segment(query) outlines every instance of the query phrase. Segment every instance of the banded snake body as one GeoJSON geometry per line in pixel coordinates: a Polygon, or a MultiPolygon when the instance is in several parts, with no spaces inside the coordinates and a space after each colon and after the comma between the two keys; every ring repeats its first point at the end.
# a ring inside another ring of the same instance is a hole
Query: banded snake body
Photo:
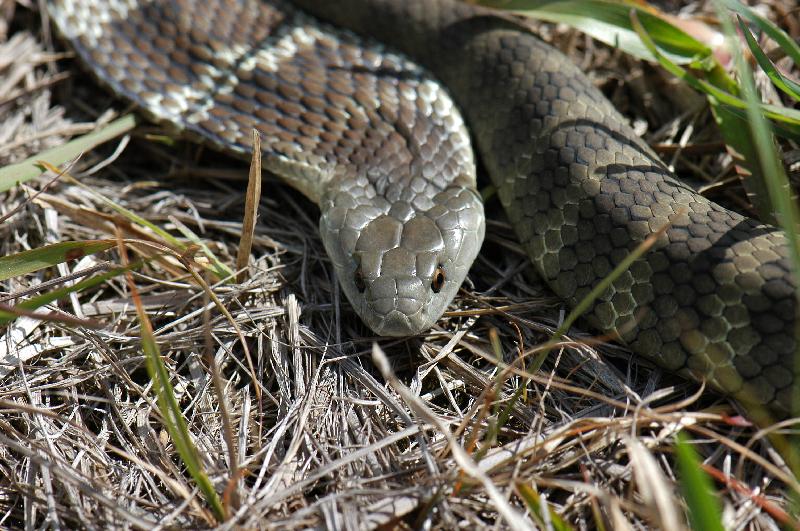
{"type": "Polygon", "coordinates": [[[668,369],[708,381],[714,388],[780,417],[787,415],[799,369],[795,361],[796,289],[783,232],[723,208],[680,183],[572,61],[507,18],[454,0],[296,0],[292,2],[257,0],[52,0],[48,9],[59,30],[98,78],[116,93],[136,103],[150,117],[226,152],[247,155],[253,127],[262,133],[265,166],[319,204],[321,236],[343,290],[357,313],[377,334],[401,336],[423,332],[438,319],[456,293],[480,247],[484,234],[483,208],[476,190],[472,139],[518,237],[538,271],[557,295],[574,306],[645,238],[668,225],[653,247],[616,280],[585,316],[599,331],[616,333],[630,348],[668,369]]]}

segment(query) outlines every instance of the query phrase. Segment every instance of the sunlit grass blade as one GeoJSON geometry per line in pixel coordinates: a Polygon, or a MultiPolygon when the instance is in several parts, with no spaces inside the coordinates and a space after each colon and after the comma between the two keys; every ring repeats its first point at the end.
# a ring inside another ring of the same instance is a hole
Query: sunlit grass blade
{"type": "Polygon", "coordinates": [[[261,150],[261,139],[258,130],[253,129],[253,151],[249,173],[247,190],[245,198],[245,211],[242,226],[242,232],[239,243],[236,260],[237,282],[242,283],[248,278],[249,274],[247,269],[251,252],[261,194],[262,173],[261,150]]]}
{"type": "MultiPolygon", "coordinates": [[[[740,75],[742,90],[747,105],[746,110],[754,142],[758,152],[770,200],[778,216],[779,223],[786,233],[798,286],[800,286],[800,242],[797,235],[800,228],[800,214],[791,192],[791,187],[777,152],[771,133],[769,124],[760,111],[762,109],[751,71],[739,48],[732,46],[735,63],[740,75]]],[[[736,35],[733,23],[724,11],[720,10],[720,18],[727,37],[731,42],[735,42],[736,35]]],[[[718,3],[727,6],[728,1],[718,3]]]]}
{"type": "MultiPolygon", "coordinates": [[[[226,516],[226,512],[219,496],[205,471],[197,450],[191,438],[181,409],[176,398],[167,369],[163,361],[149,318],[140,298],[132,275],[127,273],[128,284],[141,326],[141,342],[147,368],[157,400],[158,408],[171,439],[189,474],[194,480],[217,519],[222,522],[226,516]]],[[[121,256],[125,257],[125,252],[120,241],[121,256]]]]}
{"type": "Polygon", "coordinates": [[[6,191],[22,183],[37,177],[44,172],[39,163],[43,161],[56,166],[61,165],[75,158],[99,145],[126,133],[133,129],[137,123],[136,118],[132,115],[127,115],[106,125],[101,129],[74,139],[67,143],[35,155],[21,162],[0,168],[0,192],[6,191]]]}
{"type": "Polygon", "coordinates": [[[631,9],[636,10],[653,37],[672,60],[682,64],[693,62],[702,57],[710,55],[711,51],[707,46],[659,16],[656,10],[637,2],[625,0],[612,1],[604,0],[484,0],[479,3],[493,7],[517,11],[537,19],[567,24],[598,40],[639,58],[653,60],[652,54],[642,43],[631,26],[629,14],[631,9]]]}
{"type": "MultiPolygon", "coordinates": [[[[718,103],[728,105],[743,110],[748,108],[747,102],[740,98],[715,86],[706,80],[698,78],[685,69],[669,59],[657,46],[645,27],[640,23],[635,12],[631,14],[634,27],[644,44],[652,53],[663,68],[697,90],[715,99],[718,103]]],[[[770,104],[759,104],[759,108],[764,115],[772,119],[800,127],[800,111],[770,104]]]]}
{"type": "Polygon", "coordinates": [[[114,240],[89,240],[85,241],[77,241],[61,242],[2,257],[0,257],[0,281],[30,273],[68,261],[77,259],[109,249],[115,245],[114,240]]]}
{"type": "MultiPolygon", "coordinates": [[[[111,279],[128,271],[137,269],[142,265],[142,261],[131,262],[127,267],[117,267],[113,269],[92,277],[84,279],[71,285],[52,290],[30,298],[14,306],[15,309],[27,311],[35,310],[45,305],[58,300],[64,299],[72,293],[79,293],[91,289],[104,283],[111,279]]],[[[0,311],[0,325],[4,325],[12,321],[17,318],[17,314],[10,312],[0,311]]]]}
{"type": "Polygon", "coordinates": [[[562,519],[530,485],[522,482],[516,482],[516,488],[520,496],[524,501],[528,509],[538,525],[542,529],[551,529],[555,531],[571,531],[573,528],[562,519]]]}
{"type": "Polygon", "coordinates": [[[681,432],[676,437],[675,447],[678,469],[680,475],[678,480],[681,491],[688,507],[690,526],[697,531],[724,531],[721,508],[710,479],[702,470],[700,458],[681,432]]]}
{"type": "MultiPolygon", "coordinates": [[[[132,223],[148,229],[155,233],[169,246],[180,251],[185,251],[189,248],[187,244],[160,227],[132,211],[105,197],[66,173],[63,179],[80,187],[93,197],[132,223]]],[[[197,236],[192,233],[196,242],[209,258],[212,264],[212,271],[220,278],[230,278],[233,274],[229,267],[219,260],[213,253],[197,236]]],[[[48,163],[42,165],[52,172],[57,173],[62,170],[48,163]]]]}
{"type": "Polygon", "coordinates": [[[775,85],[786,94],[796,100],[800,102],[800,84],[783,75],[763,51],[750,31],[740,17],[738,21],[742,33],[746,38],[749,48],[759,65],[775,85]]]}
{"type": "Polygon", "coordinates": [[[177,230],[188,240],[199,248],[211,263],[211,270],[217,278],[224,281],[233,279],[233,271],[223,262],[217,257],[202,238],[196,234],[183,224],[176,224],[177,230]]]}
{"type": "Polygon", "coordinates": [[[745,191],[747,198],[763,222],[773,224],[777,223],[766,186],[765,178],[762,174],[762,167],[759,161],[759,154],[753,142],[746,112],[726,106],[712,105],[712,112],[726,145],[726,149],[733,159],[735,170],[739,177],[745,191]]]}
{"type": "Polygon", "coordinates": [[[3,323],[8,322],[20,317],[26,317],[43,322],[60,323],[74,327],[89,329],[97,329],[102,328],[101,324],[91,319],[83,319],[75,317],[66,313],[55,311],[44,313],[24,309],[17,306],[13,307],[0,303],[0,318],[3,323]]]}
{"type": "MultiPolygon", "coordinates": [[[[656,45],[634,11],[631,15],[633,25],[643,42],[658,60],[662,67],[698,91],[707,95],[713,112],[729,150],[739,164],[737,170],[742,177],[749,198],[764,222],[776,223],[775,212],[767,187],[767,168],[759,161],[762,155],[755,145],[749,125],[751,118],[748,109],[748,102],[738,96],[742,89],[736,87],[737,96],[725,91],[706,80],[700,79],[670,60],[657,49],[656,45]]],[[[784,122],[785,130],[800,132],[799,126],[800,112],[777,106],[763,104],[757,101],[759,116],[765,115],[775,119],[777,123],[784,122]]]]}
{"type": "Polygon", "coordinates": [[[800,45],[790,36],[783,30],[767,19],[759,15],[749,7],[743,4],[738,0],[720,0],[720,3],[725,7],[733,11],[755,25],[768,36],[775,41],[788,56],[791,57],[796,65],[800,65],[800,45]]]}

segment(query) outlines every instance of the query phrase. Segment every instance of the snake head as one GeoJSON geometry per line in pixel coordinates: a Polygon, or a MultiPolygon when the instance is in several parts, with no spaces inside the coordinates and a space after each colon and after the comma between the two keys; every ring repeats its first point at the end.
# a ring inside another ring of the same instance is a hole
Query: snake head
{"type": "Polygon", "coordinates": [[[376,334],[386,336],[407,336],[426,331],[437,321],[455,296],[482,244],[485,229],[483,207],[473,183],[456,181],[443,188],[421,178],[410,179],[403,183],[396,183],[379,193],[366,177],[362,177],[330,188],[321,201],[320,231],[327,251],[334,264],[337,276],[345,294],[356,312],[376,334]]]}

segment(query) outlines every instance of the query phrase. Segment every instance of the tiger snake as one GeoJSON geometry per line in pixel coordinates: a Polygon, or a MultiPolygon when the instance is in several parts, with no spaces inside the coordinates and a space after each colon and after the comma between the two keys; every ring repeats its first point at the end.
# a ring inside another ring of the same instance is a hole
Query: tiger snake
{"type": "Polygon", "coordinates": [[[634,351],[673,371],[709,382],[715,389],[779,417],[787,415],[798,370],[795,362],[796,290],[784,233],[713,203],[679,181],[575,64],[508,17],[454,0],[339,0],[335,2],[243,0],[51,0],[48,11],[63,36],[98,79],[116,94],[134,102],[148,117],[225,152],[247,157],[255,127],[263,138],[263,165],[319,205],[321,237],[341,287],[353,308],[377,335],[411,336],[431,328],[451,302],[480,249],[485,230],[483,207],[476,189],[476,155],[489,176],[517,236],[540,275],[558,296],[573,307],[650,235],[657,234],[654,246],[611,283],[585,315],[592,327],[617,336],[634,351]]]}

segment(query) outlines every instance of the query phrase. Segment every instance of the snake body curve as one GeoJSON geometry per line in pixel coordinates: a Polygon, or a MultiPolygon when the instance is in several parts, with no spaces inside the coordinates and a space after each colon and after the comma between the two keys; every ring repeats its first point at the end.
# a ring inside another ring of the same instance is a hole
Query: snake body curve
{"type": "Polygon", "coordinates": [[[632,349],[664,367],[708,382],[747,405],[786,416],[798,380],[795,285],[783,232],[714,204],[678,181],[612,105],[567,58],[505,17],[452,0],[296,0],[291,3],[333,24],[397,49],[427,69],[448,89],[437,88],[421,67],[370,42],[328,28],[332,42],[307,48],[308,36],[318,29],[298,32],[300,60],[289,65],[319,64],[325,68],[310,74],[312,81],[334,81],[302,84],[304,77],[291,69],[284,74],[277,66],[265,77],[240,68],[287,30],[285,13],[296,13],[281,1],[211,0],[203,3],[217,12],[213,40],[193,57],[172,49],[175,42],[190,42],[204,28],[193,18],[183,30],[174,30],[199,4],[187,0],[150,4],[141,0],[116,0],[107,5],[124,6],[126,16],[114,18],[112,11],[88,24],[87,10],[96,10],[99,0],[59,0],[50,9],[59,28],[99,77],[157,117],[229,151],[247,152],[249,129],[255,125],[273,142],[264,142],[271,168],[322,205],[321,233],[346,295],[376,333],[400,334],[430,326],[449,303],[483,239],[482,210],[474,192],[474,164],[456,107],[462,111],[484,165],[517,234],[536,267],[555,292],[574,306],[646,237],[668,226],[645,257],[639,258],[585,314],[594,327],[618,334],[632,349]],[[162,25],[150,41],[138,37],[149,10],[166,5],[178,14],[156,20],[162,25]],[[335,125],[315,129],[298,116],[310,105],[335,125]],[[194,97],[203,104],[175,112],[176,102],[165,104],[164,94],[179,94],[177,107],[194,97]],[[214,93],[193,94],[190,88],[206,83],[214,93]],[[185,67],[198,74],[198,84],[185,80],[185,67]],[[232,102],[230,95],[245,95],[250,103],[232,102]],[[244,18],[243,5],[262,18],[244,18]],[[421,219],[420,230],[406,228],[409,221],[421,219]],[[252,81],[280,99],[255,91],[252,81]],[[422,303],[411,302],[412,294],[424,292],[422,303]],[[288,77],[290,89],[271,80],[288,77]]]}

